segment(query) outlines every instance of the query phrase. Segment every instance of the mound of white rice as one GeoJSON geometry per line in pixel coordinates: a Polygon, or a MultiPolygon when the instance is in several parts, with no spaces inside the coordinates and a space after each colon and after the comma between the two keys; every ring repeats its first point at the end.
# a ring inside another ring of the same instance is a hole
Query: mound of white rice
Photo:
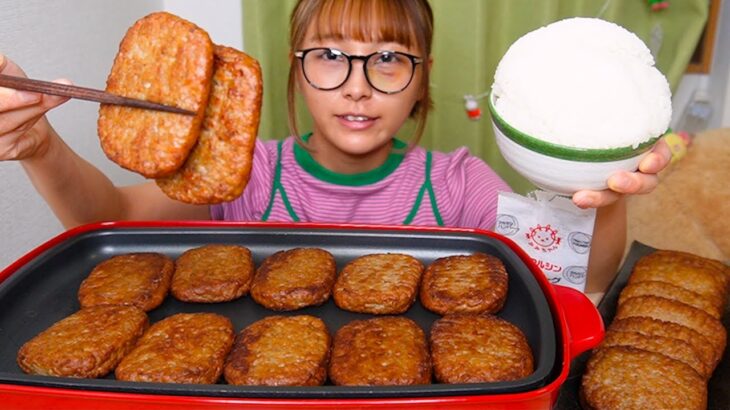
{"type": "Polygon", "coordinates": [[[511,45],[497,67],[493,88],[496,112],[510,125],[526,134],[553,143],[582,148],[611,148],[637,145],[662,134],[667,130],[671,117],[671,93],[667,80],[654,66],[654,60],[648,48],[636,35],[613,23],[594,18],[571,18],[559,21],[526,34],[511,45]]]}

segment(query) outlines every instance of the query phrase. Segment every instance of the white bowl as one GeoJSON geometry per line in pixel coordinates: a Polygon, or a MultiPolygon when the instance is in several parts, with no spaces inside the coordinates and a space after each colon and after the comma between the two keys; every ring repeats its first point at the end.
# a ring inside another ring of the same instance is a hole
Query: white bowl
{"type": "Polygon", "coordinates": [[[620,170],[635,171],[639,163],[648,153],[659,137],[653,138],[635,147],[623,147],[607,149],[587,149],[565,146],[544,141],[523,133],[509,125],[499,116],[494,106],[492,93],[489,97],[489,107],[497,145],[502,155],[509,165],[528,180],[541,189],[569,196],[580,190],[600,190],[607,189],[606,182],[609,176],[620,170]]]}

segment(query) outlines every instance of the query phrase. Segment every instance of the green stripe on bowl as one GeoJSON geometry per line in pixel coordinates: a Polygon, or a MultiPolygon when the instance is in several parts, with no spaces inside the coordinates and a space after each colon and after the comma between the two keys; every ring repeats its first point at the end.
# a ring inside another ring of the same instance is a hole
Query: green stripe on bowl
{"type": "Polygon", "coordinates": [[[615,161],[630,158],[638,155],[650,149],[657,141],[661,137],[655,137],[641,144],[635,148],[631,146],[607,149],[576,148],[548,142],[536,138],[522,132],[512,127],[503,119],[497,113],[493,103],[493,91],[489,96],[489,109],[494,123],[501,132],[508,138],[518,144],[530,150],[552,157],[568,160],[586,162],[604,162],[615,161]]]}

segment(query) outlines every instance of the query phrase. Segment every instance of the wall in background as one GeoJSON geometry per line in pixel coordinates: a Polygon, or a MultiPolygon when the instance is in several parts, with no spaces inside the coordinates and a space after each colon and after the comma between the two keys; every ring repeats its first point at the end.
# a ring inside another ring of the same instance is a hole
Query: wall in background
{"type": "Polygon", "coordinates": [[[730,4],[726,1],[721,1],[719,18],[717,28],[714,54],[709,74],[688,74],[684,76],[673,97],[673,114],[672,127],[676,128],[681,124],[687,109],[695,99],[707,100],[712,109],[712,113],[707,124],[707,128],[713,128],[730,127],[730,46],[730,4]]]}
{"type": "Polygon", "coordinates": [[[184,18],[190,20],[206,30],[214,43],[239,49],[243,49],[243,32],[242,9],[240,0],[217,0],[213,2],[206,2],[199,0],[162,0],[163,9],[184,18]]]}
{"type": "MultiPolygon", "coordinates": [[[[212,2],[189,0],[129,0],[116,2],[92,0],[3,0],[0,9],[0,52],[19,64],[29,76],[41,79],[67,78],[79,85],[98,88],[103,88],[120,41],[128,28],[138,19],[153,11],[166,9],[194,22],[208,31],[214,42],[240,48],[242,44],[241,0],[219,0],[212,2]]],[[[18,162],[0,162],[0,270],[27,252],[61,232],[63,228],[27,179],[18,162]]],[[[96,130],[98,104],[81,101],[70,101],[49,114],[50,121],[63,138],[76,152],[99,168],[116,183],[121,185],[141,182],[141,177],[124,170],[107,159],[100,148],[96,130]]]]}
{"type": "Polygon", "coordinates": [[[715,48],[715,56],[709,82],[713,89],[717,89],[717,93],[713,95],[713,105],[717,107],[717,113],[710,122],[711,128],[724,127],[730,127],[730,5],[726,0],[721,2],[720,18],[718,28],[718,41],[715,48]]]}

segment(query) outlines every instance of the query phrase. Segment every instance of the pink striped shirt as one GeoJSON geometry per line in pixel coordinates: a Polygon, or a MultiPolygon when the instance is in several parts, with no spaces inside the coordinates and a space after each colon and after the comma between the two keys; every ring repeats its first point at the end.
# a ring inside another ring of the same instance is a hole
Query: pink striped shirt
{"type": "Polygon", "coordinates": [[[243,194],[231,202],[211,206],[211,215],[214,220],[251,221],[314,222],[438,226],[493,228],[496,216],[498,191],[511,191],[506,183],[480,159],[469,154],[467,148],[460,148],[450,153],[428,152],[421,147],[416,147],[405,154],[392,153],[384,165],[375,170],[362,174],[348,175],[333,173],[315,162],[307,151],[297,145],[294,138],[288,137],[281,146],[281,156],[278,162],[278,141],[256,142],[251,178],[243,194]],[[279,179],[281,190],[276,183],[277,165],[280,161],[279,179]],[[430,155],[430,176],[426,173],[430,155]]]}

